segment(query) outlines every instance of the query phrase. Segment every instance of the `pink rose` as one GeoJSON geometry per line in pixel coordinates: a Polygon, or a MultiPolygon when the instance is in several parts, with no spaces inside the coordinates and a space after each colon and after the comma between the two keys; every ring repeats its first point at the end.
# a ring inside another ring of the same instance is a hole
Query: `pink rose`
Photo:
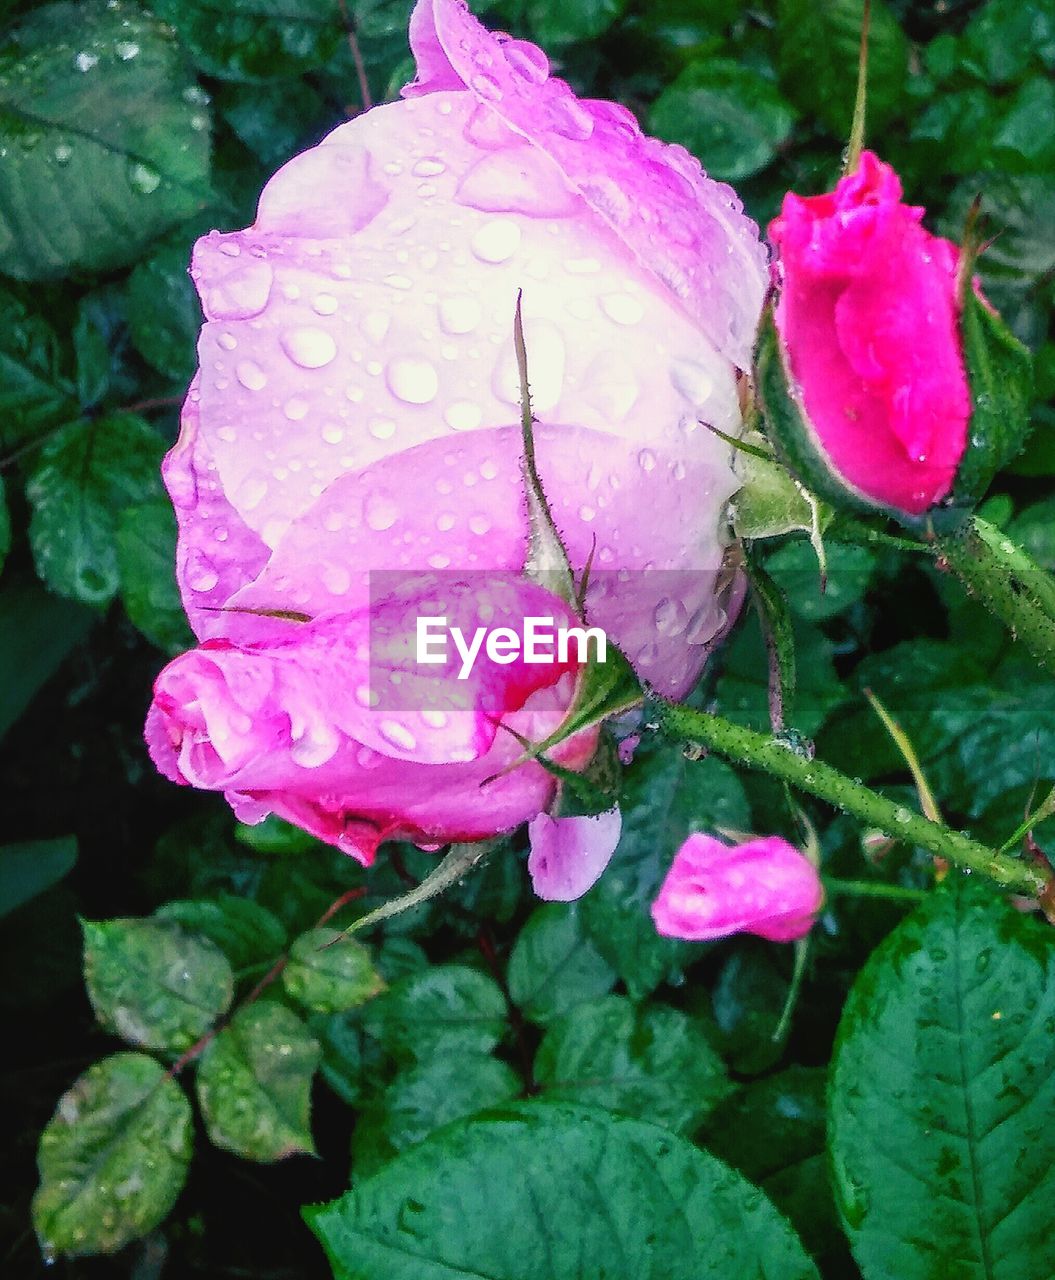
{"type": "Polygon", "coordinates": [[[709,835],[693,834],[680,847],[651,910],[658,933],[691,941],[708,941],[744,931],[771,941],[784,942],[796,940],[808,933],[825,897],[817,870],[802,853],[780,837],[761,837],[733,847],[709,835]]]}
{"type": "MultiPolygon", "coordinates": [[[[380,839],[398,837],[430,845],[503,833],[551,807],[556,780],[535,763],[497,777],[521,752],[499,722],[536,741],[558,727],[576,690],[577,666],[494,666],[463,688],[445,666],[413,672],[395,654],[384,670],[417,683],[395,708],[357,703],[356,692],[379,673],[373,625],[379,616],[406,627],[417,604],[407,586],[454,595],[470,629],[482,604],[514,620],[564,607],[521,579],[529,549],[512,321],[521,288],[540,474],[576,574],[593,558],[587,621],[604,628],[651,684],[676,697],[690,688],[727,619],[720,594],[726,500],[736,487],[728,447],[702,424],[738,429],[737,369],[746,367],[764,290],[764,249],[731,190],[708,180],[687,152],[644,137],[629,112],[611,103],[579,101],[534,46],[485,32],[459,0],[420,0],[410,24],[419,75],[400,102],[370,110],[285,166],[264,188],[253,228],[200,239],[191,266],[206,316],[199,343],[200,365],[164,475],[179,518],[178,572],[185,608],[203,647],[174,661],[159,677],[147,732],[158,767],[178,781],[224,792],[245,821],[276,812],[369,862],[380,839]]],[[[558,761],[581,769],[595,746],[592,730],[564,743],[558,761]]]]}
{"type": "Polygon", "coordinates": [[[960,339],[957,288],[958,247],[931,234],[920,224],[925,210],[901,203],[902,187],[893,169],[865,151],[855,172],[841,179],[833,193],[807,198],[787,193],[780,216],[771,225],[768,233],[779,254],[775,319],[793,385],[797,389],[816,447],[839,482],[869,503],[919,516],[950,493],[967,444],[971,402],[960,339]]]}

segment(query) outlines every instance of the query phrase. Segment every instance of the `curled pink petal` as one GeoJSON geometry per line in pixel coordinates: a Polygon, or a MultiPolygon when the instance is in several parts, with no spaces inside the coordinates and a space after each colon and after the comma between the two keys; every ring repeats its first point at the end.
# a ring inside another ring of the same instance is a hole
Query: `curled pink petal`
{"type": "Polygon", "coordinates": [[[824,901],[823,885],[815,868],[800,851],[780,837],[761,837],[733,847],[706,834],[693,834],[681,845],[652,907],[653,920],[660,935],[692,941],[709,941],[743,931],[776,942],[794,941],[808,933],[824,901]]]}
{"type": "Polygon", "coordinates": [[[571,901],[579,898],[589,890],[606,868],[618,843],[622,826],[620,810],[616,807],[599,814],[586,816],[552,817],[542,812],[528,823],[530,846],[528,866],[536,896],[544,900],[571,901]]]}

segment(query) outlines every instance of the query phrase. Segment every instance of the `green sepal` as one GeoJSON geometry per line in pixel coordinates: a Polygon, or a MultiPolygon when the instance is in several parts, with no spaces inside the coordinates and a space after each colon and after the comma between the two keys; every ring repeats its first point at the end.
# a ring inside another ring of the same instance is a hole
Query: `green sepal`
{"type": "Polygon", "coordinates": [[[838,476],[830,462],[794,389],[794,382],[785,359],[784,348],[776,327],[772,303],[763,312],[756,344],[754,366],[756,392],[763,412],[766,436],[788,468],[809,490],[839,510],[862,512],[882,511],[902,521],[907,518],[904,513],[873,500],[838,476]]]}
{"type": "Polygon", "coordinates": [[[972,405],[967,447],[956,477],[951,505],[963,518],[984,495],[995,474],[1020,453],[1028,434],[1033,381],[1032,355],[1012,333],[1002,319],[979,298],[972,287],[965,291],[961,321],[962,350],[970,388],[972,405]]]}

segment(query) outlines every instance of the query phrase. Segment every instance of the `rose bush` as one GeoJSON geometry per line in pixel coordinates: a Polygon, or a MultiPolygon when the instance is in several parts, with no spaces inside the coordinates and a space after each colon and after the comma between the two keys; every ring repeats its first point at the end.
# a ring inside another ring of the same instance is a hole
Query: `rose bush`
{"type": "MultiPolygon", "coordinates": [[[[535,741],[558,728],[575,694],[576,672],[556,666],[498,666],[451,701],[452,670],[437,667],[394,707],[377,705],[376,681],[409,675],[405,659],[379,664],[370,644],[371,617],[406,618],[436,592],[465,616],[560,614],[562,603],[520,580],[528,553],[528,523],[520,471],[519,382],[511,329],[521,288],[540,473],[572,570],[596,569],[585,612],[622,648],[642,678],[668,695],[686,692],[727,619],[721,597],[725,502],[735,487],[729,448],[707,428],[738,429],[737,371],[747,366],[764,287],[764,249],[731,190],[708,179],[686,151],[647,138],[622,106],[577,99],[535,46],[485,32],[459,0],[419,0],[409,28],[418,71],[402,102],[373,109],[288,163],[267,183],[252,228],[199,240],[191,267],[205,314],[196,375],[164,474],[179,520],[178,573],[185,609],[202,645],[161,672],[147,730],[156,764],[173,780],[223,792],[246,822],[277,813],[369,863],[382,838],[407,838],[427,846],[503,833],[548,808],[555,779],[534,761],[496,778],[521,752],[500,721],[535,741]]],[[[590,759],[597,731],[587,729],[564,742],[556,760],[573,769],[590,759]]]]}

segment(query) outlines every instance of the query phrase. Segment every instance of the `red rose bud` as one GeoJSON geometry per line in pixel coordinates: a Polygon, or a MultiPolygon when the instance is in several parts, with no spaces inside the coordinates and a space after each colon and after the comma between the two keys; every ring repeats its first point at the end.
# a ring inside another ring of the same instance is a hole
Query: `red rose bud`
{"type": "Polygon", "coordinates": [[[769,433],[791,467],[807,485],[838,505],[885,509],[902,520],[934,519],[936,506],[953,510],[952,523],[979,499],[996,470],[1020,449],[1027,419],[1030,356],[975,290],[963,288],[962,250],[922,227],[923,209],[902,203],[902,184],[893,169],[866,150],[854,172],[842,178],[832,193],[806,198],[789,192],[768,233],[777,253],[775,305],[764,316],[756,357],[756,375],[769,433]]]}

